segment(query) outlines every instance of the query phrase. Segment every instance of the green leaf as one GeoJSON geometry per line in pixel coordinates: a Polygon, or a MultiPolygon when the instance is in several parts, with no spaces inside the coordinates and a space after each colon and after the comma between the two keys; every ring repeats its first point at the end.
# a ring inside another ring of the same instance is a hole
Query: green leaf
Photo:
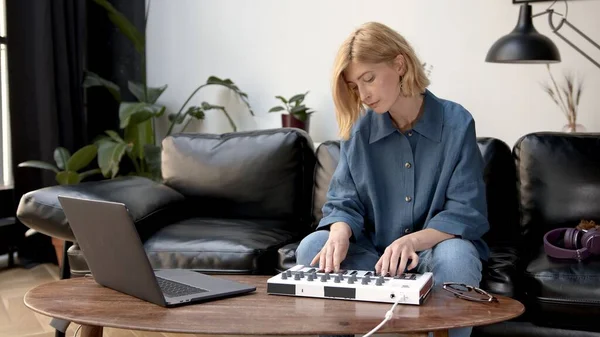
{"type": "Polygon", "coordinates": [[[135,158],[144,159],[144,148],[146,144],[154,144],[154,134],[151,120],[148,120],[142,123],[128,125],[125,130],[125,142],[132,145],[131,151],[131,155],[135,158]]]}
{"type": "Polygon", "coordinates": [[[136,125],[147,121],[151,119],[153,116],[152,112],[147,110],[141,110],[132,114],[128,120],[126,120],[125,124],[120,125],[124,128],[125,128],[130,125],[136,125]]]}
{"type": "Polygon", "coordinates": [[[123,143],[118,143],[110,141],[101,142],[98,148],[98,165],[100,168],[102,173],[105,177],[109,177],[113,178],[116,177],[119,171],[120,162],[127,149],[127,144],[123,143]]]}
{"type": "Polygon", "coordinates": [[[146,102],[144,88],[142,84],[133,82],[132,81],[128,81],[128,88],[131,93],[137,98],[139,102],[146,102]]]}
{"type": "Polygon", "coordinates": [[[275,96],[275,98],[280,99],[283,103],[287,104],[288,102],[284,97],[280,96],[275,96]]]}
{"type": "Polygon", "coordinates": [[[302,112],[304,112],[309,109],[304,105],[294,106],[290,111],[290,113],[294,114],[302,112]]]}
{"type": "Polygon", "coordinates": [[[113,7],[107,0],[93,0],[98,4],[106,9],[108,13],[109,18],[122,33],[133,43],[134,47],[138,53],[143,54],[145,46],[145,41],[144,37],[140,31],[120,12],[113,7]]]}
{"type": "Polygon", "coordinates": [[[237,92],[239,92],[239,88],[235,85],[233,81],[229,79],[221,79],[215,76],[210,76],[207,80],[206,84],[215,84],[224,86],[229,88],[237,92]]]}
{"type": "Polygon", "coordinates": [[[153,109],[157,108],[158,110],[158,112],[155,112],[153,116],[156,117],[161,117],[165,112],[167,107],[158,105],[153,105],[154,108],[153,109]]]}
{"type": "Polygon", "coordinates": [[[233,83],[232,82],[231,80],[223,80],[215,76],[209,76],[206,83],[209,84],[216,84],[226,86],[228,86],[233,83]]]}
{"type": "Polygon", "coordinates": [[[111,138],[103,134],[99,134],[101,135],[97,135],[93,140],[92,143],[96,145],[97,146],[102,142],[107,141],[111,141],[111,138]]]}
{"type": "Polygon", "coordinates": [[[76,184],[80,182],[80,177],[76,172],[72,171],[62,171],[58,173],[57,174],[55,178],[57,182],[61,185],[67,185],[76,184]]]}
{"type": "Polygon", "coordinates": [[[293,114],[298,120],[303,121],[303,122],[307,120],[307,116],[306,112],[302,111],[303,112],[298,112],[293,114]]]}
{"type": "Polygon", "coordinates": [[[277,106],[272,108],[268,111],[271,112],[276,112],[285,110],[285,108],[281,106],[277,106]]]}
{"type": "Polygon", "coordinates": [[[162,176],[161,173],[161,153],[162,149],[158,146],[153,144],[145,144],[144,149],[148,170],[151,174],[151,178],[159,180],[162,176]]]}
{"type": "Polygon", "coordinates": [[[186,114],[199,120],[204,120],[205,116],[204,110],[201,108],[197,106],[192,106],[191,108],[190,106],[186,112],[186,114]]]}
{"type": "Polygon", "coordinates": [[[57,166],[60,170],[64,170],[69,159],[71,155],[69,151],[66,148],[62,147],[57,147],[54,151],[54,159],[57,165],[57,166]]]}
{"type": "Polygon", "coordinates": [[[83,84],[83,88],[88,88],[92,87],[99,86],[105,87],[118,102],[122,101],[121,100],[120,93],[120,88],[116,84],[112,82],[102,78],[97,74],[92,72],[86,71],[86,75],[83,84]]]}
{"type": "Polygon", "coordinates": [[[90,176],[97,174],[101,174],[101,170],[99,168],[95,168],[95,169],[90,170],[80,173],[79,172],[79,177],[80,181],[81,181],[90,176]]]}
{"type": "Polygon", "coordinates": [[[76,172],[90,164],[91,161],[96,157],[97,151],[97,147],[94,145],[87,145],[76,151],[68,161],[66,167],[67,170],[76,172]]]}
{"type": "Polygon", "coordinates": [[[37,160],[29,160],[31,161],[26,161],[19,164],[18,163],[18,167],[28,167],[42,169],[53,171],[53,172],[58,173],[59,169],[55,166],[49,163],[37,160]]]}
{"type": "Polygon", "coordinates": [[[289,102],[290,104],[294,103],[298,104],[304,100],[305,96],[305,94],[298,94],[290,98],[289,102]]]}
{"type": "Polygon", "coordinates": [[[114,141],[123,143],[125,142],[120,136],[118,133],[112,130],[106,130],[105,133],[109,135],[111,139],[115,140],[114,141]]]}
{"type": "Polygon", "coordinates": [[[207,80],[206,85],[212,84],[221,85],[226,87],[234,91],[240,96],[242,100],[246,105],[248,109],[252,116],[254,116],[254,113],[248,101],[248,95],[240,90],[230,79],[226,79],[224,80],[219,78],[215,76],[210,76],[207,80]]]}
{"type": "Polygon", "coordinates": [[[162,94],[167,88],[167,84],[161,87],[156,88],[150,87],[146,88],[148,97],[146,99],[143,85],[140,83],[136,83],[128,80],[128,87],[130,91],[140,102],[144,102],[154,104],[162,94]]]}
{"type": "Polygon", "coordinates": [[[119,108],[120,127],[124,129],[131,124],[136,124],[144,122],[153,117],[160,117],[164,112],[166,108],[163,106],[155,105],[143,102],[139,102],[135,103],[131,102],[122,102],[119,108]]]}

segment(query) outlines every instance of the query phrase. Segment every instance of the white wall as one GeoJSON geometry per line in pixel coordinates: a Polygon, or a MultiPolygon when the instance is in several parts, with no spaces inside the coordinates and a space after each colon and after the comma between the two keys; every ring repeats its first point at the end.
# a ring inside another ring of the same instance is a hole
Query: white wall
{"type": "MultiPolygon", "coordinates": [[[[544,65],[509,65],[485,63],[484,59],[489,48],[498,38],[512,30],[517,20],[519,8],[508,0],[430,0],[424,1],[392,0],[316,0],[292,1],[270,0],[233,1],[183,0],[152,0],[147,35],[148,43],[148,79],[150,85],[170,85],[159,101],[176,112],[193,90],[211,75],[232,79],[241,89],[247,92],[257,116],[251,117],[234,95],[221,88],[209,87],[202,90],[190,103],[198,104],[203,100],[228,107],[240,130],[264,129],[281,126],[280,115],[266,112],[276,104],[275,95],[288,96],[310,90],[306,103],[318,111],[312,117],[310,134],[315,142],[336,138],[337,129],[329,87],[329,77],[334,55],[340,43],[357,26],[367,21],[380,21],[399,31],[411,42],[422,60],[434,65],[431,89],[437,96],[461,102],[476,118],[478,136],[498,137],[512,146],[520,136],[533,131],[560,130],[566,121],[559,109],[541,89],[540,83],[549,79],[544,65]]],[[[552,34],[545,16],[533,19],[536,28],[556,42],[564,62],[553,66],[554,73],[560,77],[564,69],[585,75],[585,86],[580,105],[579,121],[591,132],[600,131],[600,70],[557,37],[552,34]]],[[[571,22],[596,41],[600,41],[600,1],[570,1],[568,16],[571,22]]],[[[204,123],[192,124],[189,130],[213,133],[230,132],[227,120],[217,111],[208,114],[204,123]]],[[[600,52],[579,38],[567,27],[563,32],[599,61],[600,52]]],[[[533,4],[534,13],[544,10],[550,3],[533,4]]],[[[564,12],[564,3],[557,3],[554,9],[564,12]]]]}

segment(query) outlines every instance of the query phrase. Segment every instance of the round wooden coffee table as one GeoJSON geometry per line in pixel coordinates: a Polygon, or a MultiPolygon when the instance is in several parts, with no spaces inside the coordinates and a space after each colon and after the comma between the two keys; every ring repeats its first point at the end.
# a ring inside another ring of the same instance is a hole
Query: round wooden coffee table
{"type": "MultiPolygon", "coordinates": [[[[173,308],[164,308],[98,285],[92,278],[86,277],[56,281],[38,286],[27,293],[24,298],[25,305],[40,314],[81,324],[81,336],[102,336],[103,327],[160,332],[204,334],[247,335],[365,334],[378,325],[384,318],[385,313],[391,308],[392,304],[269,295],[265,292],[268,276],[226,275],[217,276],[256,286],[256,292],[240,296],[173,308]]],[[[486,325],[517,317],[524,312],[524,307],[520,302],[498,295],[499,303],[477,303],[456,298],[448,292],[436,288],[422,306],[399,305],[395,308],[393,317],[375,333],[412,333],[418,336],[427,336],[427,332],[434,332],[434,336],[447,336],[448,329],[459,327],[486,325]]]]}

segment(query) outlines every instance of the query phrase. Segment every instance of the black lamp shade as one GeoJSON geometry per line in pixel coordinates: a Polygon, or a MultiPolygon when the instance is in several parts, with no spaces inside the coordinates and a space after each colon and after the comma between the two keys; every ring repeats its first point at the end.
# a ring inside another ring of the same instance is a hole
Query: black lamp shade
{"type": "Polygon", "coordinates": [[[553,63],[561,61],[560,54],[555,44],[547,37],[538,33],[533,25],[532,18],[532,9],[530,4],[523,4],[520,8],[519,19],[517,24],[511,33],[502,37],[492,45],[486,57],[486,62],[501,63],[553,63]]]}

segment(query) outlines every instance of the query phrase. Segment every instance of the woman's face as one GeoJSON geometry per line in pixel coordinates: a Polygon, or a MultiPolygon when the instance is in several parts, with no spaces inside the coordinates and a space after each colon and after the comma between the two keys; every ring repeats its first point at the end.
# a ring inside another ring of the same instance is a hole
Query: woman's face
{"type": "Polygon", "coordinates": [[[353,62],[348,66],[344,72],[345,79],[350,88],[359,96],[362,102],[376,112],[381,114],[387,112],[396,101],[400,95],[400,87],[399,82],[403,67],[403,60],[402,56],[398,56],[393,64],[387,63],[377,63],[377,64],[353,62]]]}

